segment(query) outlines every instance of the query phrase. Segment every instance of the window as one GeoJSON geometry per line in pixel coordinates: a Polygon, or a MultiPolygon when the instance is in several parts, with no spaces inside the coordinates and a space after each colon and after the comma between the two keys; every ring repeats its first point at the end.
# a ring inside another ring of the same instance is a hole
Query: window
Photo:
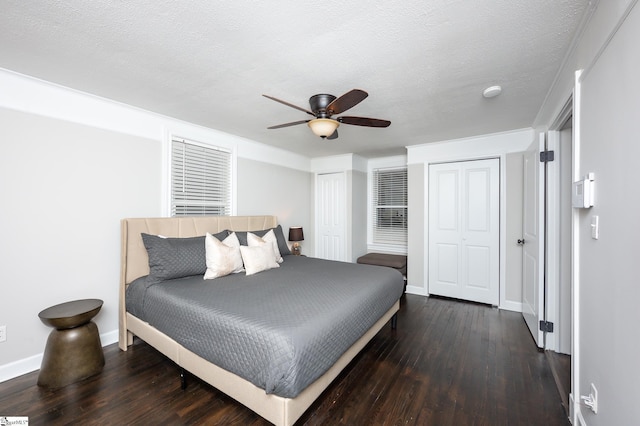
{"type": "Polygon", "coordinates": [[[372,204],[371,208],[372,220],[372,245],[386,245],[407,247],[407,167],[397,167],[395,168],[372,169],[372,192],[371,196],[372,204]]]}
{"type": "Polygon", "coordinates": [[[204,215],[232,215],[232,174],[232,153],[228,150],[181,139],[173,138],[171,142],[171,216],[204,215]]]}

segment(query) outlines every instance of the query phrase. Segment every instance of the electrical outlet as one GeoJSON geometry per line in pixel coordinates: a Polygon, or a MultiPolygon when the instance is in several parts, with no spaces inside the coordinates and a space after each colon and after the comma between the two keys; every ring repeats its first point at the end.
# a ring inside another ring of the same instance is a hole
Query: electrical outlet
{"type": "Polygon", "coordinates": [[[6,325],[2,325],[1,327],[0,325],[0,342],[2,342],[6,341],[6,325]]]}

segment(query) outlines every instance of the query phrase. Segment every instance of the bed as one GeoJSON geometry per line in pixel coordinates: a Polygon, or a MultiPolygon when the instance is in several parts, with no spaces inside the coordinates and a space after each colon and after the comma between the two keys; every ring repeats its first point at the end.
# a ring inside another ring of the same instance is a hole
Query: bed
{"type": "Polygon", "coordinates": [[[276,216],[251,216],[217,217],[200,217],[123,219],[121,223],[121,262],[119,347],[124,351],[132,344],[134,335],[148,343],[181,367],[225,393],[276,425],[292,425],[357,354],[396,315],[404,285],[402,275],[394,269],[286,255],[279,267],[251,275],[240,273],[205,281],[202,276],[182,277],[159,280],[150,279],[149,257],[142,234],[184,239],[234,231],[264,232],[278,227],[276,216]],[[204,332],[214,332],[213,337],[200,337],[204,332]],[[341,306],[335,299],[343,300],[352,304],[341,306]],[[163,306],[159,303],[173,303],[177,307],[163,306]]]}

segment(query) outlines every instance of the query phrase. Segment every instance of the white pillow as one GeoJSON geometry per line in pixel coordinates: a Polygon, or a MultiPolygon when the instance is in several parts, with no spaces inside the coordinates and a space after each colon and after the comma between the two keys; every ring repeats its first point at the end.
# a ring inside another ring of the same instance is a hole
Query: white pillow
{"type": "Polygon", "coordinates": [[[247,246],[241,246],[240,250],[244,264],[247,276],[255,274],[262,271],[274,268],[278,268],[280,265],[275,260],[275,256],[272,245],[268,243],[262,243],[261,245],[247,246]]]}
{"type": "Polygon", "coordinates": [[[261,237],[258,237],[257,235],[250,232],[247,233],[247,242],[248,246],[256,246],[265,243],[271,243],[273,247],[274,251],[274,258],[277,263],[283,263],[283,258],[279,250],[278,245],[277,239],[273,230],[271,229],[265,234],[261,237]]]}
{"type": "Polygon", "coordinates": [[[243,271],[243,263],[240,251],[240,243],[234,232],[228,236],[221,242],[215,237],[207,232],[205,239],[206,261],[207,268],[203,279],[212,279],[243,271]]]}

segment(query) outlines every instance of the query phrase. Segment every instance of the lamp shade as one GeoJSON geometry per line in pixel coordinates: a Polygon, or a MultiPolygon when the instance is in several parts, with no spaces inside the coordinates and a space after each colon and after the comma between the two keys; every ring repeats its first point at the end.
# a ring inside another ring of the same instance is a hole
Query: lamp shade
{"type": "Polygon", "coordinates": [[[335,132],[338,127],[340,123],[336,120],[324,118],[310,120],[307,124],[311,129],[313,133],[320,137],[325,138],[331,135],[335,132]]]}
{"type": "Polygon", "coordinates": [[[297,241],[302,241],[304,240],[303,229],[302,227],[290,227],[289,230],[289,236],[288,240],[296,242],[297,241]]]}

